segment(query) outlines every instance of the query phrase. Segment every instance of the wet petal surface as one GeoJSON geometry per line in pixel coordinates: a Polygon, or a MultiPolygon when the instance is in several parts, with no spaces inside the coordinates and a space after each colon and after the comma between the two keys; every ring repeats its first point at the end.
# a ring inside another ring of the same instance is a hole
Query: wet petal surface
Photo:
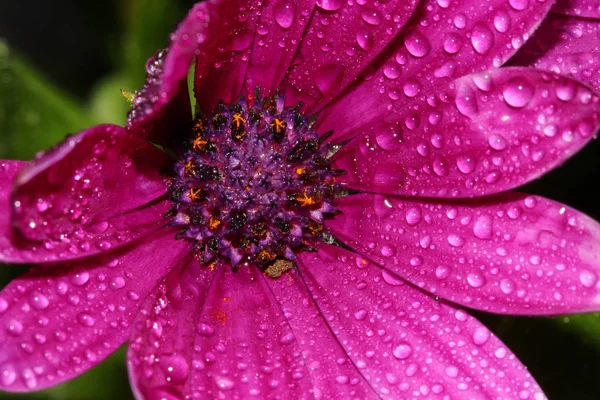
{"type": "Polygon", "coordinates": [[[421,2],[415,14],[403,32],[384,52],[338,99],[323,109],[315,126],[319,133],[334,129],[334,138],[341,140],[359,134],[361,130],[404,106],[421,94],[459,77],[493,67],[499,67],[511,57],[529,36],[549,10],[552,2],[522,1],[516,8],[510,5],[516,3],[502,0],[482,1],[473,0],[451,1],[430,1],[421,2]]]}
{"type": "Polygon", "coordinates": [[[315,0],[278,0],[264,3],[255,32],[255,39],[252,45],[249,63],[244,84],[244,93],[252,94],[257,86],[261,88],[263,95],[269,96],[273,94],[283,80],[301,43],[307,26],[315,7],[315,0]]]}
{"type": "Polygon", "coordinates": [[[339,180],[356,189],[376,192],[428,197],[474,197],[505,191],[529,182],[561,164],[590,141],[600,126],[600,98],[585,85],[570,79],[527,68],[504,68],[463,77],[428,93],[387,119],[379,122],[364,135],[356,138],[333,156],[337,166],[349,172],[339,180]]]}
{"type": "Polygon", "coordinates": [[[559,15],[550,13],[533,36],[510,62],[514,65],[532,66],[539,69],[550,71],[575,78],[592,85],[596,90],[600,90],[600,48],[598,44],[600,40],[600,20],[589,20],[559,15]]]}
{"type": "Polygon", "coordinates": [[[399,1],[393,0],[384,2],[375,2],[368,4],[364,2],[317,2],[317,7],[310,20],[298,53],[282,86],[288,104],[292,105],[301,100],[305,103],[307,110],[314,110],[317,105],[328,101],[334,97],[377,57],[384,47],[390,43],[406,23],[415,10],[418,0],[399,1]]]}
{"type": "Polygon", "coordinates": [[[128,367],[134,393],[138,399],[177,399],[192,395],[191,374],[194,342],[196,335],[205,333],[207,328],[197,324],[207,291],[214,274],[212,270],[200,265],[189,253],[156,286],[142,304],[135,320],[129,341],[128,354],[128,367]]]}
{"type": "MultiPolygon", "coordinates": [[[[317,254],[302,253],[300,270],[318,307],[320,314],[314,313],[311,318],[301,322],[306,327],[314,326],[315,321],[324,319],[354,365],[381,398],[390,399],[420,398],[437,399],[455,398],[460,399],[545,399],[543,393],[526,369],[512,353],[485,327],[464,311],[444,302],[438,301],[408,284],[388,270],[383,269],[348,251],[324,245],[317,254]]],[[[349,377],[338,376],[328,384],[342,390],[353,385],[349,377]]],[[[307,307],[297,299],[296,308],[307,307]]],[[[345,363],[347,358],[340,358],[337,363],[345,363]]]]}
{"type": "Polygon", "coordinates": [[[376,261],[424,290],[456,303],[485,311],[507,314],[537,315],[596,311],[600,309],[600,225],[582,213],[551,200],[512,192],[475,200],[450,201],[443,203],[405,199],[375,195],[358,195],[341,199],[338,205],[343,213],[329,224],[335,235],[358,252],[376,261]]]}
{"type": "Polygon", "coordinates": [[[11,237],[3,239],[9,246],[0,249],[1,258],[8,262],[44,262],[64,260],[96,254],[122,245],[158,228],[162,222],[162,213],[167,210],[168,204],[159,200],[166,191],[166,186],[160,174],[161,169],[170,163],[166,155],[147,142],[129,134],[119,126],[101,125],[87,130],[67,140],[24,167],[14,179],[11,201],[12,220],[15,230],[8,233],[11,237]]]}
{"type": "Polygon", "coordinates": [[[558,0],[555,6],[552,10],[554,12],[580,17],[600,19],[600,3],[596,0],[558,0]]]}
{"type": "Polygon", "coordinates": [[[295,338],[278,304],[258,269],[251,266],[242,266],[235,272],[227,265],[219,266],[208,293],[201,314],[194,348],[192,378],[194,389],[203,397],[215,398],[222,397],[241,399],[252,397],[265,398],[312,398],[312,386],[307,369],[295,338]]]}
{"type": "Polygon", "coordinates": [[[38,390],[64,382],[84,372],[104,359],[119,347],[127,338],[130,326],[141,301],[189,246],[183,242],[169,241],[172,231],[163,233],[111,253],[77,262],[55,266],[35,267],[12,282],[0,292],[0,340],[2,347],[0,354],[0,389],[8,391],[27,391],[38,390]],[[162,251],[155,251],[159,245],[162,251]]]}

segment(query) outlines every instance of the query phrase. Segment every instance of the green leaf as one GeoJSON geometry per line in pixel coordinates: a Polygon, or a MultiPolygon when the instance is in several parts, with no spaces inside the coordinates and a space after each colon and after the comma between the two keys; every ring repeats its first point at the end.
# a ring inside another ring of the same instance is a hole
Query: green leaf
{"type": "Polygon", "coordinates": [[[65,135],[75,133],[91,125],[91,120],[85,112],[83,106],[56,87],[20,57],[10,50],[7,44],[0,40],[0,158],[30,159],[37,151],[50,147],[63,139],[65,135]]]}
{"type": "Polygon", "coordinates": [[[558,324],[560,331],[571,333],[580,338],[584,342],[588,343],[600,352],[600,313],[594,313],[592,314],[582,314],[559,317],[554,318],[554,321],[558,324]]]}

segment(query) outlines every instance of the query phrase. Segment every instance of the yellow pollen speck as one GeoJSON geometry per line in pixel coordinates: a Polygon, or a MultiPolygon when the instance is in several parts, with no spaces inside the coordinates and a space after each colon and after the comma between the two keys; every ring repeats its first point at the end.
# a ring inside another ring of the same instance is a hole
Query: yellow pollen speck
{"type": "Polygon", "coordinates": [[[126,89],[121,89],[121,95],[131,104],[132,104],[134,99],[137,92],[135,91],[130,91],[126,89]]]}
{"type": "Polygon", "coordinates": [[[310,206],[311,205],[315,204],[313,197],[307,195],[306,193],[304,193],[296,195],[296,201],[298,201],[302,207],[310,206]]]}
{"type": "Polygon", "coordinates": [[[302,175],[304,171],[304,169],[302,168],[297,168],[296,170],[296,174],[298,175],[302,175]]]}
{"type": "Polygon", "coordinates": [[[215,229],[219,227],[221,223],[221,222],[219,219],[214,217],[210,217],[209,224],[210,229],[215,229]]]}

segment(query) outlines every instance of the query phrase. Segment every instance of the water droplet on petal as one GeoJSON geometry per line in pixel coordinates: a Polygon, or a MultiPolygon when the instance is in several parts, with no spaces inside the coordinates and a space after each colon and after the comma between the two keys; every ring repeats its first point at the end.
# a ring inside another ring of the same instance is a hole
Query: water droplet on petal
{"type": "Polygon", "coordinates": [[[339,9],[342,6],[343,0],[317,0],[316,2],[317,6],[324,10],[329,11],[335,11],[339,9]]]}
{"type": "Polygon", "coordinates": [[[509,295],[507,294],[511,294],[514,291],[515,287],[515,283],[511,279],[507,278],[501,280],[500,284],[500,288],[503,293],[509,295]]]}
{"type": "Polygon", "coordinates": [[[504,99],[506,103],[513,107],[517,108],[521,108],[525,106],[530,102],[532,98],[534,93],[534,89],[532,85],[528,82],[521,78],[511,78],[503,88],[503,93],[504,99]]]}
{"type": "Polygon", "coordinates": [[[472,45],[476,52],[483,55],[487,53],[492,47],[494,43],[494,39],[493,34],[489,28],[485,25],[479,22],[473,29],[471,36],[471,41],[472,45]]]}
{"type": "Polygon", "coordinates": [[[408,34],[405,38],[405,46],[409,53],[415,57],[420,58],[426,56],[429,52],[431,48],[430,43],[424,35],[417,31],[412,31],[414,32],[408,34]]]}
{"type": "Polygon", "coordinates": [[[436,268],[435,272],[436,278],[437,278],[441,280],[448,278],[450,276],[452,269],[448,266],[444,265],[440,265],[436,268]]]}
{"type": "Polygon", "coordinates": [[[484,275],[480,272],[474,272],[467,275],[467,280],[468,284],[474,288],[479,288],[485,285],[486,281],[484,275]]]}
{"type": "Polygon", "coordinates": [[[526,10],[529,5],[529,0],[509,0],[509,2],[510,6],[515,10],[520,11],[526,10]]]}
{"type": "Polygon", "coordinates": [[[598,281],[598,277],[596,273],[592,271],[586,270],[582,270],[579,276],[580,281],[582,285],[588,288],[592,288],[597,282],[598,281]]]}
{"type": "Polygon", "coordinates": [[[372,49],[373,45],[374,42],[372,33],[369,31],[363,30],[359,30],[356,35],[356,39],[358,44],[363,50],[368,51],[372,49]]]}
{"type": "Polygon", "coordinates": [[[367,23],[375,26],[380,24],[381,22],[381,16],[380,12],[374,9],[368,8],[367,8],[363,10],[362,15],[363,20],[367,23]]]}
{"type": "Polygon", "coordinates": [[[86,327],[91,327],[95,324],[95,320],[90,314],[83,312],[78,315],[78,320],[80,324],[86,327]]]}
{"type": "Polygon", "coordinates": [[[470,155],[464,155],[458,157],[456,163],[459,170],[464,174],[468,174],[472,173],[475,169],[476,165],[476,160],[474,156],[470,155]]]}
{"type": "Polygon", "coordinates": [[[460,236],[456,234],[449,234],[447,240],[448,242],[451,246],[456,247],[460,247],[464,245],[464,239],[460,236]]]}
{"type": "Polygon", "coordinates": [[[414,225],[418,224],[421,220],[422,216],[421,209],[416,207],[412,207],[407,210],[406,215],[406,222],[410,225],[414,225]]]}
{"type": "Polygon", "coordinates": [[[504,150],[507,146],[507,142],[505,138],[503,136],[495,134],[491,134],[489,138],[489,144],[492,149],[500,151],[504,150]]]}
{"type": "Polygon", "coordinates": [[[473,232],[476,237],[480,239],[485,239],[483,240],[491,239],[493,235],[493,229],[492,225],[493,221],[491,216],[488,214],[484,214],[479,216],[476,220],[473,228],[473,232]]]}
{"type": "Polygon", "coordinates": [[[275,5],[273,10],[274,14],[275,20],[280,27],[284,29],[289,29],[292,25],[295,19],[296,13],[296,7],[293,2],[289,1],[281,1],[275,5]]]}
{"type": "Polygon", "coordinates": [[[47,308],[49,304],[49,300],[42,294],[36,291],[32,291],[29,297],[29,301],[32,307],[39,310],[45,309],[47,308]]]}
{"type": "Polygon", "coordinates": [[[412,348],[410,344],[406,342],[401,342],[395,346],[393,350],[393,355],[398,359],[402,360],[407,358],[411,355],[412,351],[412,348]]]}
{"type": "Polygon", "coordinates": [[[473,341],[475,344],[480,346],[484,344],[489,340],[490,336],[490,332],[487,328],[483,327],[478,327],[473,334],[473,341]]]}

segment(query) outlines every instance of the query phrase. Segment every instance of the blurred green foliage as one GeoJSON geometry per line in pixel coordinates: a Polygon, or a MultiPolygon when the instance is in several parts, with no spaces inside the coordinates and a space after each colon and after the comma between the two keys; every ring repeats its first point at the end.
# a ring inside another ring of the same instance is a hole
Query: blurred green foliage
{"type": "MultiPolygon", "coordinates": [[[[122,22],[107,40],[106,57],[113,60],[113,71],[99,80],[89,95],[87,102],[78,101],[73,96],[57,87],[25,60],[9,48],[7,43],[0,41],[0,158],[29,159],[39,150],[47,148],[63,139],[66,134],[75,132],[97,123],[124,124],[128,105],[119,93],[121,88],[135,90],[141,87],[144,80],[146,60],[167,43],[168,35],[192,4],[193,0],[138,0],[117,1],[113,3],[122,22]]],[[[549,318],[502,317],[475,312],[476,316],[498,334],[529,368],[551,399],[580,400],[600,398],[599,368],[600,352],[600,314],[549,318]]],[[[0,399],[132,399],[125,367],[125,350],[121,349],[98,367],[70,382],[42,392],[21,395],[0,393],[0,399]]],[[[0,270],[0,287],[22,270],[16,267],[0,270]]]]}

